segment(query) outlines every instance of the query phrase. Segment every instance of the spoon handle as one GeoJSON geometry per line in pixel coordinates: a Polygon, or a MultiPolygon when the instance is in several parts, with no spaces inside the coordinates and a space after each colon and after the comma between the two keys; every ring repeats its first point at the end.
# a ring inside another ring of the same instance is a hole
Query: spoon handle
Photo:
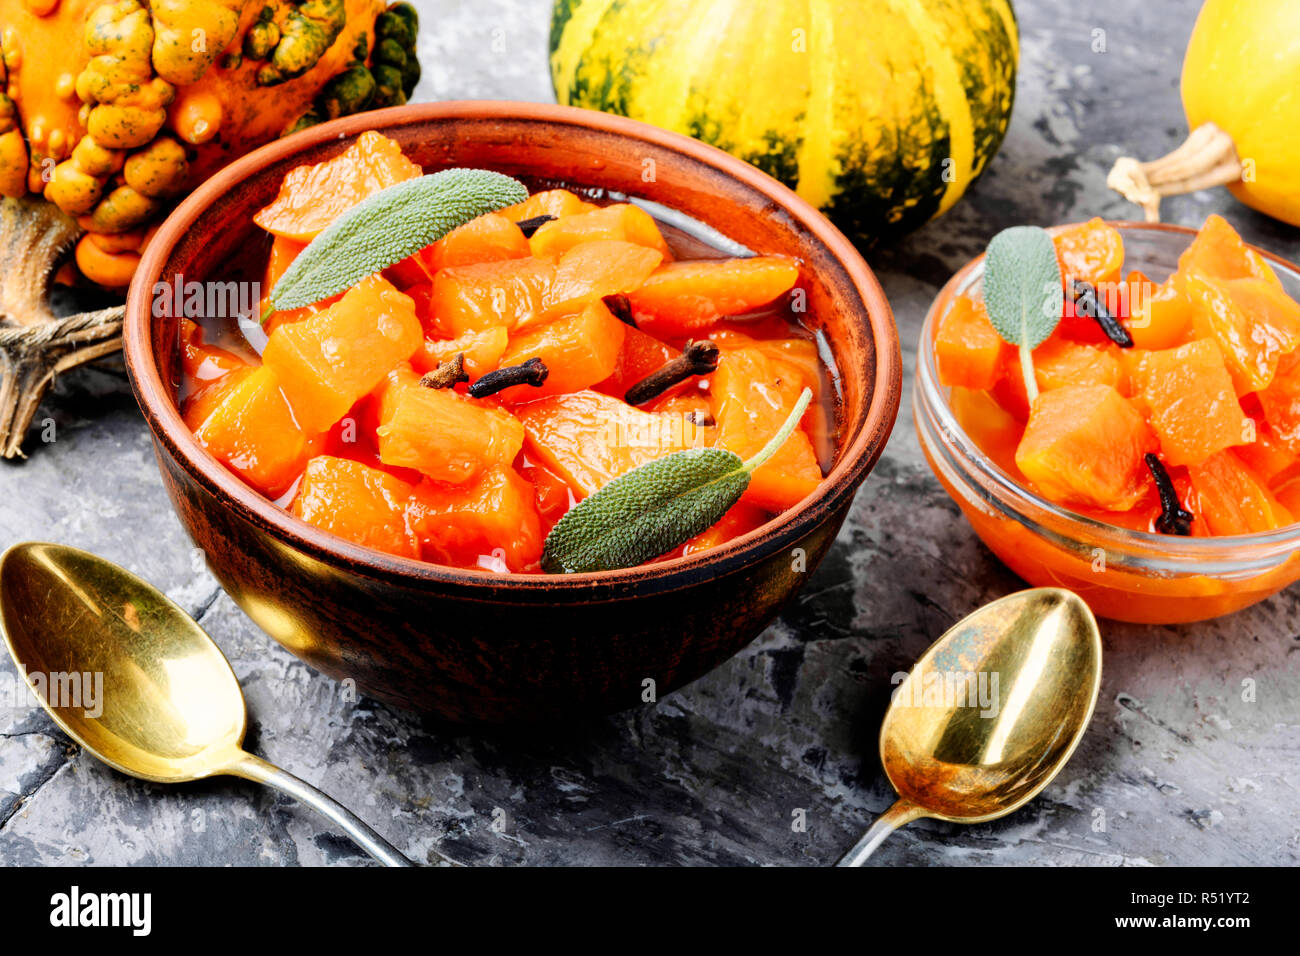
{"type": "Polygon", "coordinates": [[[919,807],[904,799],[900,799],[878,817],[857,843],[836,863],[837,867],[858,867],[863,865],[868,858],[890,833],[899,827],[924,816],[925,812],[919,807]]]}
{"type": "Polygon", "coordinates": [[[241,752],[239,758],[225,769],[227,773],[264,784],[281,791],[311,807],[347,832],[354,842],[379,862],[391,867],[414,867],[414,863],[402,854],[348,809],[324,793],[284,770],[252,754],[241,752]]]}

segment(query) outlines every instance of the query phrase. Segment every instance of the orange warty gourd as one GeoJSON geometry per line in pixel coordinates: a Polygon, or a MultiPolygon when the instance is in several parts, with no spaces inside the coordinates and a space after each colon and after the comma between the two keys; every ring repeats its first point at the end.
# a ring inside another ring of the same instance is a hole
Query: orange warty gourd
{"type": "MultiPolygon", "coordinates": [[[[158,219],[174,199],[241,154],[286,132],[347,113],[404,102],[420,76],[414,47],[418,18],[411,4],[369,0],[157,0],[0,0],[0,24],[4,25],[0,104],[0,194],[15,198],[36,192],[79,221],[90,234],[119,235],[158,219]]],[[[139,249],[139,241],[109,258],[86,249],[79,258],[103,284],[124,285],[139,249]]]]}
{"type": "Polygon", "coordinates": [[[405,102],[420,76],[416,47],[418,20],[414,5],[384,0],[0,0],[0,230],[11,253],[5,269],[24,278],[0,287],[0,325],[26,329],[0,347],[0,455],[22,455],[21,444],[52,374],[120,348],[121,306],[69,317],[54,317],[45,300],[66,251],[75,245],[74,264],[84,277],[111,290],[125,290],[158,223],[182,196],[235,158],[284,134],[342,115],[405,102]]]}

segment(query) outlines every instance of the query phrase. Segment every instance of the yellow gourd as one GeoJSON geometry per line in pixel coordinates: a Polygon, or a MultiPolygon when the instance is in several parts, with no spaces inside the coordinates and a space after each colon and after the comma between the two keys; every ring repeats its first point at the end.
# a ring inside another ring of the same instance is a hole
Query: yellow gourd
{"type": "Polygon", "coordinates": [[[1224,184],[1244,204],[1291,225],[1300,225],[1300,43],[1300,4],[1292,0],[1207,0],[1197,18],[1183,64],[1181,94],[1191,134],[1185,143],[1166,156],[1145,164],[1129,157],[1118,159],[1107,180],[1110,186],[1144,207],[1148,221],[1158,221],[1160,198],[1224,184]]]}

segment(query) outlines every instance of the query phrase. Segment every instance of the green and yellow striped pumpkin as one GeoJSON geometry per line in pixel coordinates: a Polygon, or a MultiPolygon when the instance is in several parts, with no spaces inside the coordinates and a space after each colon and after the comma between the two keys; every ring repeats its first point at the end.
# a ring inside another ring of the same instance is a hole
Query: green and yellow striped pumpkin
{"type": "Polygon", "coordinates": [[[622,114],[708,141],[750,162],[796,189],[853,237],[865,243],[911,231],[950,208],[985,167],[1002,142],[1012,112],[1019,36],[1009,0],[556,0],[549,43],[552,77],[559,102],[622,114]]]}

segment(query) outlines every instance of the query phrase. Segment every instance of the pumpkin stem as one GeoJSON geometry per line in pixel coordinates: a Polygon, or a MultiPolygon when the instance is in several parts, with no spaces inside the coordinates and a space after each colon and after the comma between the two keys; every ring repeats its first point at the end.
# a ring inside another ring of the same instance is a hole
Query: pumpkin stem
{"type": "Polygon", "coordinates": [[[50,281],[56,267],[81,232],[74,220],[43,199],[0,199],[0,252],[7,266],[0,286],[0,453],[5,459],[23,455],[21,443],[55,374],[119,350],[124,309],[120,306],[56,318],[47,302],[50,281]]]}
{"type": "Polygon", "coordinates": [[[1107,185],[1144,209],[1147,222],[1158,222],[1161,198],[1240,181],[1244,168],[1230,135],[1212,122],[1197,127],[1179,147],[1161,158],[1145,163],[1130,157],[1122,157],[1116,161],[1107,177],[1107,185]]]}

